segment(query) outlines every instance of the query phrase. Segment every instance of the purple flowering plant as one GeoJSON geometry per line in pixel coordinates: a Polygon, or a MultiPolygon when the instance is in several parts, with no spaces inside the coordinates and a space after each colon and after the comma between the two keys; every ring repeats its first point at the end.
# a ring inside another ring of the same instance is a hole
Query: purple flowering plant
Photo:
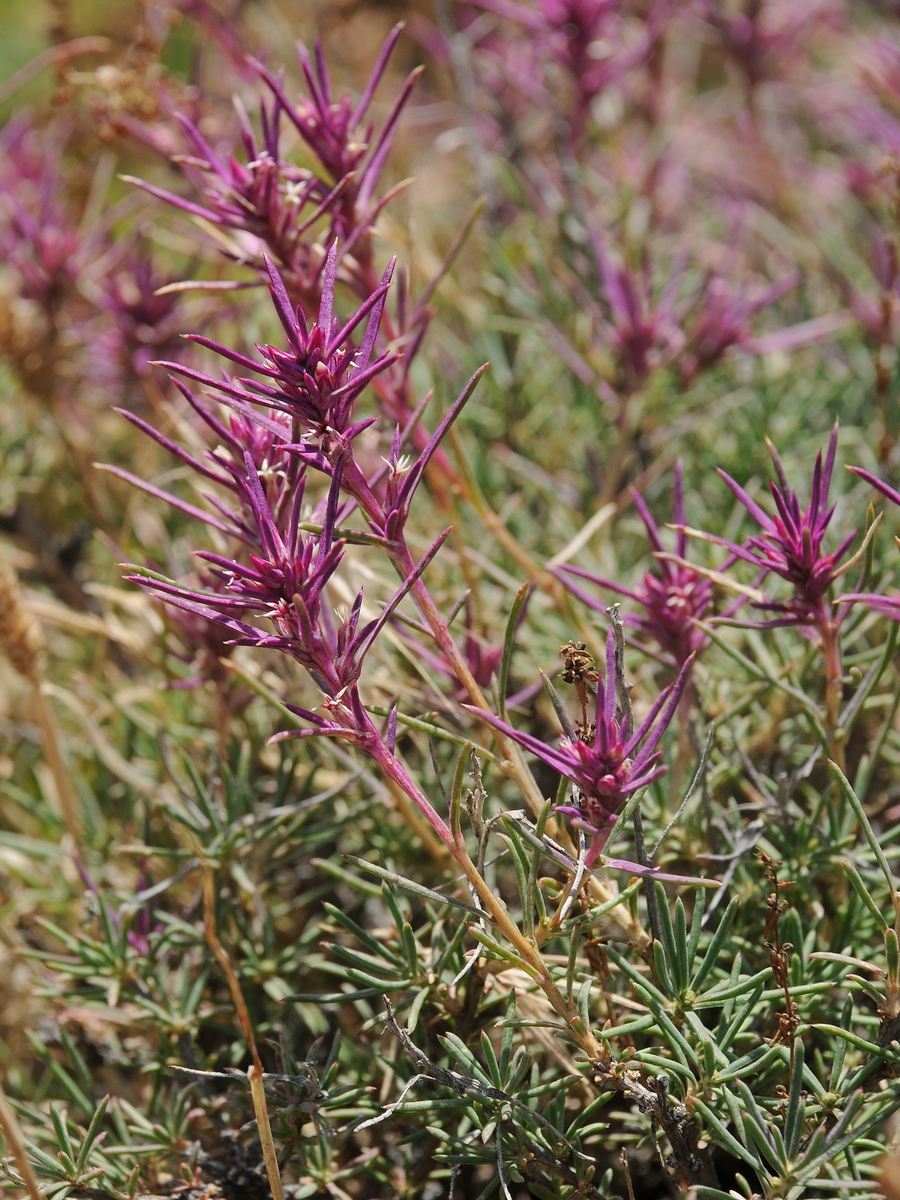
{"type": "Polygon", "coordinates": [[[378,182],[401,112],[407,102],[417,73],[411,75],[380,130],[365,121],[375,92],[400,32],[398,25],[385,43],[362,97],[355,106],[346,94],[334,101],[320,44],[312,64],[304,46],[299,47],[301,67],[309,95],[292,102],[279,79],[260,62],[251,64],[271,96],[260,101],[261,132],[258,138],[246,112],[238,106],[237,117],[244,163],[232,153],[218,152],[210,145],[195,122],[182,115],[177,118],[192,153],[173,157],[196,187],[202,202],[191,200],[136,178],[129,181],[193,216],[245,235],[236,256],[264,272],[264,250],[278,261],[292,289],[303,298],[317,298],[322,286],[323,260],[315,255],[308,233],[323,216],[329,223],[329,240],[338,239],[349,263],[345,269],[365,287],[365,274],[371,260],[371,231],[379,209],[390,197],[376,198],[378,182]],[[319,172],[291,164],[282,145],[282,122],[291,123],[317,164],[319,172]]]}
{"type": "Polygon", "coordinates": [[[862,482],[898,506],[892,382],[895,204],[890,200],[894,34],[879,14],[880,51],[841,6],[623,4],[597,0],[497,0],[409,18],[406,35],[369,2],[323,17],[292,81],[257,12],[219,0],[142,0],[134,30],[107,38],[72,39],[67,5],[57,5],[47,51],[0,88],[0,102],[52,73],[53,101],[0,130],[0,353],[3,359],[0,500],[0,643],[5,655],[0,723],[0,889],[10,918],[1,949],[10,1052],[0,1071],[0,1193],[144,1200],[161,1196],[428,1200],[437,1194],[598,1200],[891,1194],[900,996],[900,886],[895,878],[898,612],[876,520],[853,521],[861,484],[841,497],[836,424],[801,488],[803,453],[838,412],[862,482]],[[747,481],[747,456],[767,427],[778,433],[769,503],[747,481]],[[73,552],[62,535],[72,512],[87,513],[96,533],[73,552]],[[878,298],[866,298],[861,264],[875,244],[878,298]],[[633,502],[647,537],[625,537],[621,513],[633,502]],[[727,555],[716,570],[700,559],[696,539],[727,555]],[[656,483],[672,473],[674,498],[657,502],[656,483]]]}
{"type": "MultiPolygon", "coordinates": [[[[182,115],[177,119],[192,152],[171,158],[185,173],[199,198],[186,198],[135,177],[129,182],[220,230],[234,231],[234,240],[225,252],[232,260],[252,267],[266,280],[269,274],[268,256],[278,265],[287,291],[310,318],[339,275],[362,301],[370,301],[378,286],[372,254],[373,229],[379,214],[397,193],[391,187],[379,196],[379,183],[402,112],[407,105],[419,71],[411,72],[380,128],[367,115],[402,28],[397,25],[384,44],[361,97],[355,104],[348,95],[333,97],[321,45],[317,44],[313,61],[301,44],[299,48],[301,71],[309,94],[293,101],[286,93],[283,79],[257,61],[250,64],[270,98],[260,98],[260,135],[256,134],[247,113],[238,106],[237,119],[244,163],[233,153],[213,148],[195,122],[182,115]],[[312,166],[293,161],[284,145],[283,123],[290,123],[311,158],[312,166]],[[335,262],[322,252],[322,244],[339,248],[335,262]]],[[[401,311],[396,329],[385,313],[387,341],[403,340],[413,346],[421,339],[430,316],[425,298],[414,309],[401,311]]],[[[381,400],[389,414],[396,420],[408,419],[415,407],[405,373],[382,380],[381,400]]]]}
{"type": "Polygon", "coordinates": [[[656,749],[674,714],[690,674],[693,658],[686,659],[675,682],[661,692],[636,730],[629,730],[630,715],[617,711],[615,634],[611,628],[606,639],[606,678],[596,672],[582,650],[567,654],[567,673],[583,685],[588,680],[596,686],[596,709],[591,720],[584,705],[581,720],[574,726],[570,721],[557,749],[532,735],[518,730],[489,713],[483,719],[558,772],[572,784],[573,801],[557,806],[556,810],[570,817],[575,827],[584,830],[591,837],[584,863],[589,867],[597,862],[617,817],[632,794],[647,787],[667,771],[660,761],[663,752],[656,749]]]}
{"type": "Polygon", "coordinates": [[[742,560],[756,568],[758,585],[775,575],[790,585],[791,594],[785,601],[760,592],[757,585],[749,597],[751,605],[768,615],[756,619],[722,616],[718,622],[766,628],[796,627],[817,644],[823,656],[828,729],[837,730],[843,688],[839,630],[848,610],[834,607],[833,592],[835,583],[862,558],[875,527],[871,526],[861,547],[852,558],[842,562],[858,534],[854,531],[847,535],[832,552],[823,547],[836,506],[828,502],[838,440],[837,423],[832,430],[824,460],[820,450],[814,464],[809,504],[803,508],[797,492],[791,487],[777,449],[767,440],[778,482],[770,480],[769,487],[776,508],[770,516],[727,472],[719,469],[718,473],[760,528],[760,534],[748,536],[742,543],[692,530],[679,530],[726,547],[730,554],[729,564],[742,560]]]}

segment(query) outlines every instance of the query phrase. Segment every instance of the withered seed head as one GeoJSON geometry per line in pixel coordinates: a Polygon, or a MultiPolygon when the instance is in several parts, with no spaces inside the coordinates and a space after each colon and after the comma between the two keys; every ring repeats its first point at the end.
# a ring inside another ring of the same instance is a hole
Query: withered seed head
{"type": "Polygon", "coordinates": [[[592,745],[596,736],[597,729],[595,723],[590,721],[580,722],[575,722],[575,730],[579,740],[589,745],[592,745]]]}
{"type": "Polygon", "coordinates": [[[0,561],[0,646],[17,672],[29,679],[36,681],[40,654],[43,644],[43,638],[37,622],[27,607],[14,569],[7,563],[0,561]]]}
{"type": "Polygon", "coordinates": [[[563,680],[568,683],[589,682],[596,682],[598,677],[593,656],[586,650],[586,643],[569,641],[561,647],[559,653],[564,663],[564,669],[562,675],[563,680]]]}

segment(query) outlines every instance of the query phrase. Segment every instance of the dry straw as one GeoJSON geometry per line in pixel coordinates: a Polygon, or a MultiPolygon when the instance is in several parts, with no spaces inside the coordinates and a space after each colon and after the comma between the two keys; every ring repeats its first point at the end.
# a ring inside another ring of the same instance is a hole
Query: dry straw
{"type": "Polygon", "coordinates": [[[40,657],[43,646],[43,639],[39,626],[26,605],[15,571],[8,563],[0,561],[0,644],[11,664],[19,674],[38,686],[39,682],[40,657]]]}
{"type": "Polygon", "coordinates": [[[7,563],[0,559],[0,646],[14,669],[32,684],[34,691],[35,713],[41,732],[45,757],[53,777],[65,825],[77,851],[79,833],[77,815],[79,804],[69,769],[63,756],[54,718],[41,687],[41,662],[43,646],[43,637],[39,626],[28,606],[14,569],[7,563]]]}

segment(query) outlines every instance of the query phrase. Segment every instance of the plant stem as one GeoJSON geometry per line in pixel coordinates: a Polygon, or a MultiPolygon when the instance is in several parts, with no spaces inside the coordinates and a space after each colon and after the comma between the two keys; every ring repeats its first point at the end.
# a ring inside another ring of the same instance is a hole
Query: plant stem
{"type": "Polygon", "coordinates": [[[0,1125],[8,1150],[15,1161],[30,1200],[42,1200],[42,1196],[34,1170],[27,1156],[25,1143],[17,1117],[1,1085],[0,1087],[0,1125]]]}
{"type": "Polygon", "coordinates": [[[65,827],[72,841],[75,854],[80,857],[79,829],[78,816],[79,803],[72,779],[71,773],[65,762],[61,748],[56,724],[38,678],[33,678],[36,715],[41,732],[44,755],[53,777],[65,827]]]}
{"type": "Polygon", "coordinates": [[[603,1048],[581,1018],[572,1002],[563,997],[534,942],[523,934],[510,917],[503,903],[476,868],[461,838],[454,838],[449,828],[399,762],[378,739],[371,752],[387,775],[401,787],[418,810],[428,817],[438,835],[448,848],[498,929],[534,974],[536,982],[545,994],[554,1010],[564,1021],[592,1063],[598,1061],[604,1056],[603,1048]]]}
{"type": "MultiPolygon", "coordinates": [[[[285,1196],[269,1121],[264,1088],[263,1069],[252,1024],[239,982],[228,955],[218,936],[215,912],[215,878],[213,868],[207,863],[203,865],[203,893],[205,928],[207,942],[226,978],[238,1019],[252,1059],[247,1075],[269,1184],[274,1200],[285,1200],[285,1196]]],[[[202,862],[203,850],[198,846],[197,852],[202,862]]]]}
{"type": "MultiPolygon", "coordinates": [[[[437,644],[476,708],[487,711],[491,708],[423,581],[419,579],[410,591],[437,644]]],[[[496,740],[502,756],[498,768],[516,784],[530,812],[536,817],[542,810],[545,802],[518,746],[493,727],[487,726],[491,736],[496,740]]],[[[643,952],[651,942],[646,932],[634,919],[612,912],[610,916],[629,940],[643,952]]],[[[404,579],[416,568],[413,558],[405,542],[395,550],[393,557],[396,569],[404,579]]],[[[591,891],[601,904],[616,897],[613,888],[593,875],[589,878],[591,891]]],[[[548,833],[574,854],[574,848],[566,830],[551,819],[548,823],[548,833]]],[[[422,800],[436,817],[433,808],[423,795],[422,800]]],[[[428,816],[429,821],[444,841],[444,837],[428,816]]],[[[426,817],[418,801],[414,801],[426,817]]]]}
{"type": "Polygon", "coordinates": [[[838,731],[842,688],[842,671],[838,624],[833,618],[825,617],[819,624],[825,669],[825,691],[827,722],[827,727],[833,759],[844,771],[845,763],[845,751],[843,739],[838,731]]]}

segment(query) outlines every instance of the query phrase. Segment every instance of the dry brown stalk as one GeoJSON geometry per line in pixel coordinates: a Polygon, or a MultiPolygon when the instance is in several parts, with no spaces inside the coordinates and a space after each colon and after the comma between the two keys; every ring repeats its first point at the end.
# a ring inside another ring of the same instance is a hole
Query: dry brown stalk
{"type": "Polygon", "coordinates": [[[38,686],[43,638],[39,627],[26,604],[14,568],[0,559],[0,643],[10,663],[19,674],[38,686]]]}
{"type": "Polygon", "coordinates": [[[39,626],[25,599],[15,571],[9,563],[0,560],[0,646],[14,669],[31,684],[34,690],[35,715],[41,731],[44,754],[54,781],[65,825],[77,851],[79,845],[78,798],[62,752],[55,720],[41,686],[41,671],[44,640],[39,626]]]}
{"type": "Polygon", "coordinates": [[[24,1139],[15,1113],[1,1085],[0,1087],[0,1129],[6,1142],[8,1151],[15,1161],[17,1168],[31,1200],[41,1200],[41,1194],[34,1170],[27,1156],[24,1139]]]}
{"type": "Polygon", "coordinates": [[[215,880],[213,868],[208,863],[203,866],[203,890],[206,940],[226,978],[240,1025],[253,1061],[247,1073],[269,1185],[275,1200],[285,1200],[284,1191],[268,1115],[264,1086],[264,1073],[249,1013],[238,980],[227,953],[218,936],[215,913],[215,880]]]}

